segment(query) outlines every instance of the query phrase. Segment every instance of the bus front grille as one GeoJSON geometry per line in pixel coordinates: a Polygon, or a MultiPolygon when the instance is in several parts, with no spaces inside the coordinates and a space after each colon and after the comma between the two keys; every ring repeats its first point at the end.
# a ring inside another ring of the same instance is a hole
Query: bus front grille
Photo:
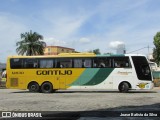
{"type": "Polygon", "coordinates": [[[18,78],[12,78],[10,79],[11,87],[18,87],[18,78]]]}

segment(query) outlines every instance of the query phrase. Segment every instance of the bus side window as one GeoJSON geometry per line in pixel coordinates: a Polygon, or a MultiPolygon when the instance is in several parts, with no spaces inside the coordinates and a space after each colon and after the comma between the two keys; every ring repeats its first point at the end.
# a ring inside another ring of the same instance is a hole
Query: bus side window
{"type": "Polygon", "coordinates": [[[19,69],[23,68],[23,59],[15,58],[11,58],[10,60],[11,68],[14,69],[19,69]]]}
{"type": "Polygon", "coordinates": [[[129,58],[127,57],[116,57],[114,58],[113,59],[114,67],[117,68],[127,68],[131,67],[129,60],[129,58]]]}
{"type": "Polygon", "coordinates": [[[100,57],[96,59],[98,69],[99,68],[110,68],[111,66],[111,59],[106,57],[100,57]]]}
{"type": "Polygon", "coordinates": [[[54,60],[50,59],[40,59],[40,68],[53,68],[54,66],[54,60]]]}
{"type": "Polygon", "coordinates": [[[72,68],[72,59],[68,58],[70,59],[66,58],[60,58],[62,59],[57,59],[56,64],[56,68],[72,68]]]}
{"type": "Polygon", "coordinates": [[[76,58],[75,60],[74,58],[74,68],[82,68],[82,59],[80,59],[76,58]]]}
{"type": "Polygon", "coordinates": [[[24,67],[27,68],[38,68],[38,60],[36,59],[25,59],[24,67]]]}
{"type": "Polygon", "coordinates": [[[85,59],[84,58],[83,63],[84,68],[91,68],[92,67],[92,63],[91,59],[85,59]]]}

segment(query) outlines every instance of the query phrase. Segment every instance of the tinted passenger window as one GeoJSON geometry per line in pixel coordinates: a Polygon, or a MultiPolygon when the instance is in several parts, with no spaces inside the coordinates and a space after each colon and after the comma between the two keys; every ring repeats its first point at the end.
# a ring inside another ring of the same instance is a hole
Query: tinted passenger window
{"type": "Polygon", "coordinates": [[[92,63],[91,59],[83,59],[83,67],[86,68],[91,68],[92,67],[92,63]]]}
{"type": "Polygon", "coordinates": [[[82,59],[74,59],[74,67],[77,68],[82,68],[82,62],[83,64],[82,59]]]}
{"type": "Polygon", "coordinates": [[[24,68],[38,68],[38,60],[33,58],[28,58],[30,59],[24,59],[24,68]]]}
{"type": "Polygon", "coordinates": [[[92,59],[88,58],[77,58],[75,59],[74,60],[74,68],[91,68],[92,66],[92,59]]]}
{"type": "Polygon", "coordinates": [[[117,57],[113,58],[113,67],[118,68],[130,68],[131,66],[130,62],[129,57],[117,57]]]}
{"type": "Polygon", "coordinates": [[[104,58],[94,58],[93,63],[93,67],[98,68],[110,68],[111,66],[111,58],[107,58],[103,57],[104,58]]]}
{"type": "Polygon", "coordinates": [[[40,68],[53,68],[54,66],[54,60],[50,59],[40,59],[40,63],[39,61],[40,65],[40,68]]]}
{"type": "Polygon", "coordinates": [[[11,60],[10,58],[10,65],[12,69],[18,69],[23,68],[23,59],[16,58],[12,58],[11,60]]]}
{"type": "Polygon", "coordinates": [[[68,59],[64,58],[65,59],[57,59],[56,62],[56,68],[72,68],[72,59],[68,59]]]}

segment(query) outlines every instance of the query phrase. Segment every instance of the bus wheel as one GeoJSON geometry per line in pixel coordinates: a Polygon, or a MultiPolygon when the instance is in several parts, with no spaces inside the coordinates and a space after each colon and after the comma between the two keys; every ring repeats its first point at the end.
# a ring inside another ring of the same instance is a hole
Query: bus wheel
{"type": "Polygon", "coordinates": [[[38,84],[39,83],[33,82],[31,82],[28,86],[29,91],[32,92],[39,92],[40,88],[38,84]]]}
{"type": "Polygon", "coordinates": [[[41,92],[44,93],[49,93],[53,92],[53,86],[50,82],[46,82],[42,84],[41,88],[41,92]]]}
{"type": "Polygon", "coordinates": [[[128,92],[129,88],[129,84],[125,82],[122,82],[119,86],[119,91],[124,93],[128,92]]]}

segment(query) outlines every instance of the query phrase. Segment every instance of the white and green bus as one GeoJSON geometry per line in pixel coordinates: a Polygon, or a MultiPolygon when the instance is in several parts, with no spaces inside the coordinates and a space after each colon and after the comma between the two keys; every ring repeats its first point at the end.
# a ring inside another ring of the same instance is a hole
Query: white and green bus
{"type": "Polygon", "coordinates": [[[144,55],[133,55],[129,54],[121,55],[97,55],[90,53],[62,53],[64,54],[45,56],[12,56],[8,57],[7,64],[7,78],[6,87],[14,89],[28,89],[33,92],[38,92],[40,91],[44,93],[48,93],[56,90],[73,89],[97,89],[95,90],[102,89],[106,90],[109,89],[113,89],[118,90],[121,92],[127,92],[130,90],[148,90],[153,88],[153,80],[151,71],[147,60],[144,55]]]}

